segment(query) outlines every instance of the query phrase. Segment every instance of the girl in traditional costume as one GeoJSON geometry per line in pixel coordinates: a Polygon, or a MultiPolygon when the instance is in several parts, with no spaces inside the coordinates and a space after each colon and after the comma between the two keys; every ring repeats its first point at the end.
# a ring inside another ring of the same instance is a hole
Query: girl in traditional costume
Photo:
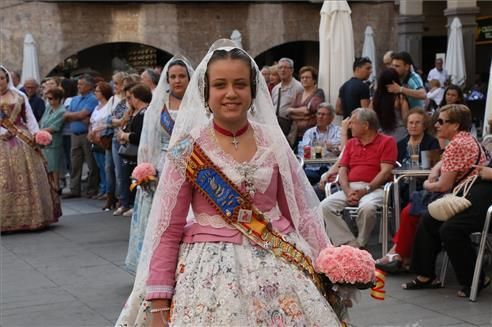
{"type": "MultiPolygon", "coordinates": [[[[161,92],[154,92],[153,98],[145,115],[138,153],[138,164],[147,163],[153,165],[159,175],[164,165],[171,135],[181,102],[189,82],[190,77],[193,73],[192,67],[184,57],[178,56],[174,56],[165,66],[156,89],[161,92]]],[[[154,195],[154,190],[150,187],[145,187],[141,185],[137,189],[132,218],[128,250],[125,262],[127,269],[131,272],[136,272],[139,257],[141,251],[148,219],[154,195]]]]}
{"type": "Polygon", "coordinates": [[[117,326],[165,326],[170,318],[170,325],[211,326],[292,325],[327,326],[340,326],[337,315],[318,289],[319,283],[311,263],[330,242],[324,232],[322,216],[317,210],[319,203],[316,196],[281,131],[276,119],[267,86],[252,58],[228,40],[219,40],[212,47],[195,71],[182,102],[173,132],[167,157],[154,198],[133,290],[117,322],[117,326]],[[193,218],[186,218],[191,204],[193,218]]]}
{"type": "Polygon", "coordinates": [[[26,230],[35,230],[43,228],[50,224],[57,222],[62,213],[56,188],[48,177],[46,163],[40,149],[34,140],[34,135],[40,130],[29,104],[27,97],[14,87],[9,72],[4,67],[0,65],[0,212],[1,232],[8,232],[26,230]]]}

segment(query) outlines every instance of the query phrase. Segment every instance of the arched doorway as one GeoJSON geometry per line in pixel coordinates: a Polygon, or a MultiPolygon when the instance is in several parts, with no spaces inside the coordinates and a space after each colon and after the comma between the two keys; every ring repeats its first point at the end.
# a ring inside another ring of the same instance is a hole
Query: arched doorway
{"type": "Polygon", "coordinates": [[[295,41],[282,44],[271,48],[267,50],[255,57],[256,62],[260,68],[266,65],[270,66],[283,57],[291,58],[295,64],[295,74],[302,66],[309,65],[313,66],[317,68],[319,63],[319,42],[315,41],[295,41]]]}
{"type": "Polygon", "coordinates": [[[120,71],[139,72],[146,68],[163,67],[166,62],[172,57],[172,54],[157,48],[143,44],[127,42],[119,42],[117,43],[110,43],[102,44],[85,49],[70,56],[56,66],[47,76],[55,76],[74,77],[85,73],[89,73],[103,77],[106,81],[110,79],[114,71],[120,71]]]}

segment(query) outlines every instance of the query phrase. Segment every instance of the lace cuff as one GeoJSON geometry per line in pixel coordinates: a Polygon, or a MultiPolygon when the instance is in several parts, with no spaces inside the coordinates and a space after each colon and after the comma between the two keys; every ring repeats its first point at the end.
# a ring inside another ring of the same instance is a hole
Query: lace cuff
{"type": "Polygon", "coordinates": [[[151,286],[147,286],[147,291],[146,295],[145,300],[164,299],[171,299],[174,294],[174,287],[166,285],[155,285],[151,286]]]}

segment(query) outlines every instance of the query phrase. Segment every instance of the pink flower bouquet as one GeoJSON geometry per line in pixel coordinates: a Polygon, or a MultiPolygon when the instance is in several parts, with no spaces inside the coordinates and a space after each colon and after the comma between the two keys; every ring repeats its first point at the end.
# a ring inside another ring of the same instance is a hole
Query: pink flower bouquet
{"type": "Polygon", "coordinates": [[[155,183],[157,179],[157,173],[153,165],[149,163],[144,162],[136,166],[132,173],[132,179],[133,181],[130,187],[131,191],[132,190],[139,185],[147,191],[151,190],[155,183]]]}
{"type": "Polygon", "coordinates": [[[359,288],[366,288],[371,287],[375,279],[375,262],[371,255],[366,251],[349,246],[343,245],[339,247],[329,246],[322,250],[316,260],[315,265],[317,271],[325,274],[333,284],[351,284],[359,288]]]}
{"type": "Polygon", "coordinates": [[[39,145],[46,146],[52,143],[52,136],[49,132],[42,130],[35,134],[35,142],[39,145]]]}

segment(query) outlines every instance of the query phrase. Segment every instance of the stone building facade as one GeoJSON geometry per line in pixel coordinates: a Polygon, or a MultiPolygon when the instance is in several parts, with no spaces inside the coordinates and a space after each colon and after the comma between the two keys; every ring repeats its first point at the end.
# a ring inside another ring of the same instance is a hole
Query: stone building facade
{"type": "MultiPolygon", "coordinates": [[[[170,55],[184,54],[196,65],[214,40],[230,36],[234,29],[241,33],[243,47],[257,59],[266,53],[273,53],[274,49],[286,49],[285,53],[277,51],[268,59],[277,61],[281,55],[290,56],[289,50],[304,51],[301,62],[296,63],[296,69],[305,64],[318,65],[317,41],[322,1],[316,0],[297,2],[256,1],[252,2],[208,1],[154,1],[150,2],[117,0],[81,1],[53,0],[2,0],[0,4],[0,62],[11,69],[20,69],[22,65],[23,40],[26,33],[31,33],[37,43],[41,76],[45,76],[66,59],[88,49],[123,42],[147,45],[161,50],[170,55]],[[290,44],[291,48],[283,47],[290,44]]],[[[492,45],[475,45],[476,17],[492,15],[492,1],[450,0],[442,1],[420,0],[348,0],[351,9],[356,56],[361,54],[365,29],[369,24],[374,31],[376,53],[379,58],[389,49],[409,51],[417,65],[427,70],[431,68],[435,52],[445,52],[448,25],[455,16],[463,20],[463,25],[468,76],[473,76],[475,72],[488,71],[492,54],[492,45]]],[[[95,62],[105,60],[98,51],[92,51],[89,60],[95,62]]]]}
{"type": "MultiPolygon", "coordinates": [[[[46,76],[55,66],[71,56],[85,49],[100,45],[117,42],[128,42],[144,44],[160,49],[170,54],[184,54],[196,65],[215,39],[230,37],[232,31],[236,29],[241,32],[243,47],[254,57],[266,52],[277,46],[299,41],[318,41],[321,3],[303,2],[292,3],[258,2],[222,2],[181,2],[159,2],[145,3],[117,1],[109,2],[76,2],[3,0],[0,13],[0,43],[0,61],[8,67],[19,69],[22,65],[23,38],[26,33],[31,33],[37,44],[41,76],[46,76]]],[[[393,1],[369,1],[351,3],[356,55],[360,55],[362,47],[365,27],[369,24],[380,35],[376,37],[377,53],[382,55],[385,51],[396,46],[396,26],[397,8],[393,1]]],[[[306,57],[311,58],[309,63],[317,65],[318,53],[311,53],[306,57]]]]}

